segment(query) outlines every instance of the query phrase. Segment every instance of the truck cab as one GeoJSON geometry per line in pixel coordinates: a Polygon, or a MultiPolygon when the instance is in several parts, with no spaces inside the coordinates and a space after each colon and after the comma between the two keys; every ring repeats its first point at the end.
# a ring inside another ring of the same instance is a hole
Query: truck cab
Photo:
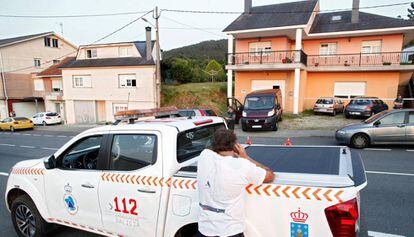
{"type": "MultiPolygon", "coordinates": [[[[147,119],[143,121],[123,123],[91,129],[77,135],[50,157],[19,162],[13,167],[7,183],[6,194],[6,204],[11,213],[11,218],[18,236],[44,236],[52,223],[71,227],[106,236],[127,236],[170,237],[193,236],[197,230],[197,217],[199,208],[197,186],[197,159],[202,150],[210,147],[212,136],[217,129],[226,128],[223,118],[214,117],[196,117],[190,118],[176,117],[178,118],[147,119]]],[[[291,236],[291,232],[302,234],[294,236],[325,236],[329,237],[354,236],[359,229],[359,192],[367,183],[361,159],[344,147],[308,147],[248,146],[247,151],[251,157],[273,168],[276,173],[275,183],[257,186],[250,185],[246,186],[247,228],[245,233],[247,237],[276,235],[281,236],[291,236]]]]}

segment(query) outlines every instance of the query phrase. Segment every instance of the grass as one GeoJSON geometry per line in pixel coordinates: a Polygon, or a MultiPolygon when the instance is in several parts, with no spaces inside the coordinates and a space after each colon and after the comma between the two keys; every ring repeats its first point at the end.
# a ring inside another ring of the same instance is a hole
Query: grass
{"type": "Polygon", "coordinates": [[[291,119],[302,118],[307,117],[315,115],[314,114],[313,110],[304,110],[303,112],[298,114],[299,115],[289,114],[283,114],[283,119],[287,119],[287,120],[291,119]]]}
{"type": "Polygon", "coordinates": [[[176,106],[181,109],[190,108],[208,108],[212,109],[218,113],[219,115],[223,115],[226,111],[226,107],[227,103],[226,98],[226,94],[227,86],[225,82],[216,82],[212,83],[208,82],[209,83],[192,83],[177,85],[162,85],[161,94],[161,106],[176,106]]]}

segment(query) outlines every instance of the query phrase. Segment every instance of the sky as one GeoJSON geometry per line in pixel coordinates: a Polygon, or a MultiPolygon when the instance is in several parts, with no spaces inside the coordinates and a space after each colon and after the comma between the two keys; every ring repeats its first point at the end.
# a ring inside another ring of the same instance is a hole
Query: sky
{"type": "MultiPolygon", "coordinates": [[[[94,14],[128,12],[145,11],[153,9],[157,6],[161,9],[172,9],[218,11],[231,11],[241,12],[244,8],[244,0],[56,0],[0,0],[0,14],[15,15],[73,15],[94,14]]],[[[61,34],[61,23],[63,27],[63,37],[77,45],[89,44],[121,27],[142,14],[132,15],[78,18],[39,19],[17,18],[8,18],[0,17],[0,39],[30,34],[52,31],[61,34]]],[[[161,49],[166,50],[176,48],[206,40],[227,38],[225,34],[220,32],[238,16],[234,14],[226,15],[177,13],[163,11],[160,20],[160,37],[161,49]]],[[[132,24],[121,31],[102,41],[99,43],[112,42],[121,42],[139,40],[145,40],[145,27],[150,25],[141,20],[132,24]]],[[[406,18],[408,5],[363,10],[362,11],[394,17],[400,15],[406,18]]],[[[344,9],[352,8],[352,0],[320,0],[321,10],[344,9]]],[[[406,0],[360,0],[360,7],[409,2],[406,0]]],[[[253,6],[292,2],[292,0],[253,0],[253,6]]],[[[149,15],[145,18],[154,23],[153,18],[149,15]]]]}

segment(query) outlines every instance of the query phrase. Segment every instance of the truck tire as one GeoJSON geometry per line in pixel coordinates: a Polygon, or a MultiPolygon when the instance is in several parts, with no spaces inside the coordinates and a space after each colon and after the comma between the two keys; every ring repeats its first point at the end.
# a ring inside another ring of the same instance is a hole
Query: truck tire
{"type": "Polygon", "coordinates": [[[247,126],[243,123],[241,123],[242,131],[247,131],[247,126]]]}
{"type": "Polygon", "coordinates": [[[276,118],[276,121],[273,123],[272,128],[273,131],[277,131],[278,129],[278,122],[276,118]]]}
{"type": "Polygon", "coordinates": [[[352,147],[359,149],[362,149],[368,147],[370,143],[370,141],[369,137],[365,134],[361,133],[356,133],[358,134],[353,135],[350,142],[352,147]]]}
{"type": "Polygon", "coordinates": [[[16,232],[19,237],[40,237],[45,235],[47,231],[48,227],[48,223],[42,218],[35,205],[28,195],[22,195],[13,200],[11,207],[11,214],[12,222],[16,232]]]}

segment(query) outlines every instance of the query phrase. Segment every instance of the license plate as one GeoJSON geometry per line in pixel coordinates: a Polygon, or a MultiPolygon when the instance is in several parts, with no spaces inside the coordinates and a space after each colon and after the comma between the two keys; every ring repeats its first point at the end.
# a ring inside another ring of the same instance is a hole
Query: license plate
{"type": "Polygon", "coordinates": [[[350,114],[355,115],[360,115],[362,113],[358,112],[350,112],[350,114]]]}
{"type": "Polygon", "coordinates": [[[252,128],[262,128],[262,125],[253,125],[252,128]]]}
{"type": "Polygon", "coordinates": [[[319,111],[326,112],[327,110],[328,109],[322,108],[320,108],[319,111]]]}

